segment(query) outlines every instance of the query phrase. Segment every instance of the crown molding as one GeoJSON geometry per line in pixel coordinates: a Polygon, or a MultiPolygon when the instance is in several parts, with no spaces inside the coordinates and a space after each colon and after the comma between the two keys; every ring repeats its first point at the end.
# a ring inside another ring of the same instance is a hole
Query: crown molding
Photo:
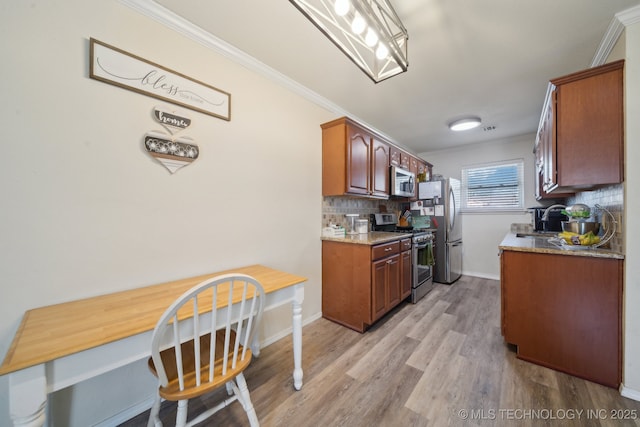
{"type": "Polygon", "coordinates": [[[191,39],[227,58],[284,86],[328,110],[341,115],[347,115],[345,111],[337,105],[249,55],[243,51],[215,36],[155,2],[151,0],[120,0],[120,2],[134,10],[191,39]]]}
{"type": "Polygon", "coordinates": [[[611,52],[623,31],[625,27],[631,25],[640,21],[640,5],[617,13],[610,23],[591,63],[591,67],[598,66],[604,64],[607,58],[611,52]]]}
{"type": "Polygon", "coordinates": [[[626,10],[620,12],[615,15],[616,19],[617,19],[626,27],[634,24],[640,22],[640,5],[638,5],[626,10]]]}
{"type": "Polygon", "coordinates": [[[315,104],[339,116],[348,116],[394,143],[394,139],[380,131],[322,96],[283,74],[265,64],[241,50],[208,32],[152,0],[119,0],[122,4],[155,21],[201,44],[207,48],[259,74],[288,89],[315,104]]]}

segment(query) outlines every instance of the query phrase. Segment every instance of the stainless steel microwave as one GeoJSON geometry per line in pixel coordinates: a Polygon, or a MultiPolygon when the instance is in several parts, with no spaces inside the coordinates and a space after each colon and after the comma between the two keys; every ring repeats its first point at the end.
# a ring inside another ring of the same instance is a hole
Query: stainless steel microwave
{"type": "Polygon", "coordinates": [[[416,189],[416,178],[414,173],[405,169],[395,166],[390,166],[390,196],[407,197],[414,197],[416,189]]]}

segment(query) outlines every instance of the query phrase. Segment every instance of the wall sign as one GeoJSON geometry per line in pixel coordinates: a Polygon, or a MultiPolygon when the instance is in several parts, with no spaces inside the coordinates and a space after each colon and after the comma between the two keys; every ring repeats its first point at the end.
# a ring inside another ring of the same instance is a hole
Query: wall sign
{"type": "Polygon", "coordinates": [[[229,121],[230,117],[230,94],[211,86],[134,55],[112,46],[91,38],[90,43],[90,78],[97,80],[162,100],[229,121]]]}

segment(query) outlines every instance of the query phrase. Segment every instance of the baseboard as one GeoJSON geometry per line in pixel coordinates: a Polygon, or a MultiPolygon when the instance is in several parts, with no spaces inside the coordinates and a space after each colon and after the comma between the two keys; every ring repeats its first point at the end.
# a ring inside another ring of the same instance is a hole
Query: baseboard
{"type": "Polygon", "coordinates": [[[625,387],[623,383],[620,388],[620,394],[624,397],[637,401],[640,401],[640,391],[626,387],[625,387]]]}
{"type": "Polygon", "coordinates": [[[112,416],[101,422],[94,424],[94,427],[111,427],[122,424],[127,421],[148,410],[152,407],[155,397],[156,396],[151,396],[146,399],[133,406],[128,408],[123,411],[112,416]]]}
{"type": "Polygon", "coordinates": [[[462,275],[466,276],[470,276],[494,280],[500,280],[500,276],[498,275],[490,274],[481,272],[477,272],[463,271],[462,275]]]}
{"type": "MultiPolygon", "coordinates": [[[[263,340],[260,345],[260,348],[264,348],[274,343],[283,338],[292,334],[292,328],[290,327],[285,329],[274,335],[263,340]]],[[[302,323],[303,327],[312,322],[322,317],[322,313],[318,313],[305,319],[302,323]]]]}

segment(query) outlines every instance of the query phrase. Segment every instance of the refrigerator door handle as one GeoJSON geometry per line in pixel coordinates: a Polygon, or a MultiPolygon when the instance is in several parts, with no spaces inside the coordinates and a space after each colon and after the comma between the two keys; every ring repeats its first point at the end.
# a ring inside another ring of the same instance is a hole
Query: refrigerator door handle
{"type": "Polygon", "coordinates": [[[449,188],[450,198],[450,204],[449,208],[450,222],[449,220],[450,225],[449,232],[453,231],[455,224],[457,212],[456,211],[456,202],[455,195],[452,188],[449,188]]]}

